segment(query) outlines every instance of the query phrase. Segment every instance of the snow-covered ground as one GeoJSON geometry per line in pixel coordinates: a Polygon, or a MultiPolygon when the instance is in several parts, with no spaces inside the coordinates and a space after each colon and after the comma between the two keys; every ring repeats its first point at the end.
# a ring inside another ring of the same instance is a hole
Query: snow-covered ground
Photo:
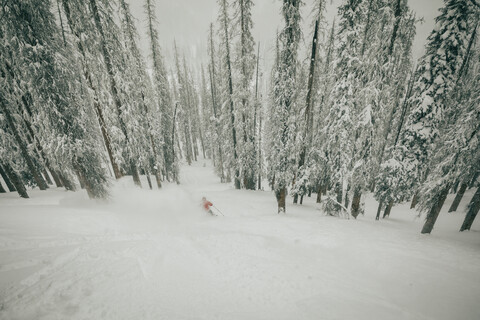
{"type": "Polygon", "coordinates": [[[317,207],[313,198],[307,198],[303,206],[287,205],[287,215],[277,216],[275,198],[270,192],[235,190],[229,185],[219,183],[207,161],[201,161],[190,167],[182,167],[181,185],[167,185],[161,190],[138,189],[126,178],[114,184],[110,201],[101,203],[88,200],[84,191],[73,193],[57,189],[30,191],[31,199],[21,199],[14,193],[0,194],[0,319],[355,319],[480,319],[480,226],[478,219],[470,232],[457,232],[464,217],[464,208],[473,193],[467,193],[456,214],[445,213],[452,200],[450,195],[431,235],[420,235],[423,220],[406,205],[395,207],[388,219],[375,221],[376,202],[367,198],[366,215],[354,220],[327,217],[317,207]],[[198,206],[205,194],[226,216],[208,217],[198,206]]]}

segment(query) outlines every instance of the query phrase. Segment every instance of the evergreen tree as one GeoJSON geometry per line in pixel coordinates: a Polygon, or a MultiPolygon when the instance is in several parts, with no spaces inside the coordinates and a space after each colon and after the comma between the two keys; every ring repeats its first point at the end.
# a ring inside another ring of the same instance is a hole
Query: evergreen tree
{"type": "MultiPolygon", "coordinates": [[[[425,180],[436,143],[439,136],[439,131],[442,127],[442,121],[447,113],[447,100],[459,78],[462,64],[465,59],[469,40],[468,31],[471,27],[471,19],[475,9],[472,3],[468,0],[458,1],[446,0],[445,4],[436,20],[437,25],[429,36],[425,55],[420,60],[418,72],[420,76],[414,85],[412,98],[410,99],[411,109],[402,139],[401,146],[395,156],[396,162],[404,173],[403,182],[391,190],[405,196],[415,189],[425,180]]],[[[430,233],[448,192],[449,184],[443,184],[431,199],[434,199],[427,217],[427,221],[421,233],[430,233]]]]}
{"type": "Polygon", "coordinates": [[[148,30],[148,34],[150,42],[150,57],[152,61],[153,77],[153,81],[157,96],[158,106],[161,116],[161,126],[163,142],[163,152],[165,168],[165,175],[168,180],[173,179],[178,181],[178,169],[174,154],[174,141],[171,140],[171,134],[173,129],[174,123],[172,119],[172,103],[170,89],[167,74],[160,47],[158,37],[158,33],[156,27],[157,22],[155,14],[155,7],[152,0],[146,0],[144,8],[147,16],[148,30]]]}
{"type": "Polygon", "coordinates": [[[292,181],[293,175],[292,173],[295,160],[290,151],[294,149],[295,138],[294,121],[293,113],[296,108],[295,104],[296,100],[295,94],[297,71],[297,52],[301,36],[300,23],[300,0],[283,0],[282,12],[285,20],[285,26],[279,36],[280,46],[279,56],[273,80],[272,105],[269,117],[270,124],[269,125],[269,154],[270,160],[269,164],[270,176],[274,176],[272,185],[277,200],[278,212],[285,212],[285,203],[288,184],[292,181]]]}
{"type": "Polygon", "coordinates": [[[293,190],[294,198],[293,202],[297,203],[299,194],[301,197],[301,204],[307,187],[307,181],[310,175],[310,170],[307,169],[306,162],[307,153],[309,155],[313,137],[313,105],[317,79],[319,54],[318,44],[319,40],[319,30],[325,11],[325,0],[319,0],[317,5],[318,7],[318,12],[315,18],[310,60],[307,89],[304,113],[304,123],[300,139],[300,153],[298,163],[298,170],[294,189],[293,190]]]}
{"type": "Polygon", "coordinates": [[[226,105],[228,105],[228,112],[230,116],[230,123],[232,139],[232,146],[231,146],[233,158],[230,162],[231,162],[234,173],[234,184],[236,189],[240,189],[241,185],[240,177],[240,173],[238,161],[238,155],[236,121],[235,117],[233,85],[231,50],[230,19],[228,13],[228,5],[227,0],[218,0],[220,8],[219,16],[218,20],[220,25],[221,41],[220,45],[221,49],[221,56],[222,62],[221,64],[223,72],[220,73],[225,81],[225,90],[223,90],[222,98],[224,99],[226,105]]]}
{"type": "Polygon", "coordinates": [[[254,3],[250,0],[237,0],[233,3],[235,10],[236,20],[235,24],[239,29],[239,40],[236,45],[236,56],[233,64],[239,79],[236,81],[235,94],[234,98],[236,109],[236,119],[239,119],[237,127],[237,132],[241,132],[243,138],[239,140],[239,164],[241,172],[243,185],[246,189],[254,190],[256,186],[257,166],[256,156],[254,119],[255,114],[252,83],[255,65],[254,40],[251,31],[253,24],[251,16],[251,10],[254,3]]]}

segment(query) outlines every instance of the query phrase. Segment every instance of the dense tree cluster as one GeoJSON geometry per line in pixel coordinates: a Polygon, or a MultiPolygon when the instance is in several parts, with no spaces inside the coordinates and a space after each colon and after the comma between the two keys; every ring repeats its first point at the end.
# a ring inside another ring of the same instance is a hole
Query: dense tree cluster
{"type": "MultiPolygon", "coordinates": [[[[254,170],[258,170],[260,180],[266,177],[277,199],[279,212],[285,212],[287,192],[292,195],[294,203],[302,202],[305,195],[317,192],[317,202],[322,202],[326,214],[355,218],[364,211],[364,195],[371,191],[378,202],[377,219],[388,216],[394,205],[413,198],[413,207],[418,201],[420,210],[428,212],[424,233],[429,233],[447,194],[460,188],[451,210],[455,210],[466,188],[478,187],[479,142],[478,55],[477,31],[480,9],[476,1],[468,0],[457,1],[447,0],[436,20],[436,26],[427,41],[425,54],[416,64],[412,57],[412,44],[416,33],[415,24],[419,21],[405,0],[345,0],[338,9],[338,16],[329,27],[325,19],[326,1],[314,1],[312,29],[306,60],[299,59],[302,32],[300,28],[302,0],[283,0],[282,12],[284,25],[277,35],[276,55],[270,78],[269,93],[264,108],[253,91],[254,44],[249,33],[251,2],[219,0],[219,36],[216,44],[212,25],[209,41],[210,62],[208,68],[209,82],[204,80],[205,104],[211,105],[210,118],[203,118],[216,124],[206,129],[216,142],[211,150],[222,182],[233,177],[236,188],[254,188],[255,184],[249,182],[254,170]],[[256,120],[264,109],[268,120],[263,128],[256,120]],[[260,147],[254,141],[261,141],[265,141],[260,147]],[[266,164],[263,176],[262,163],[266,164]]],[[[479,206],[476,193],[469,207],[468,220],[474,218],[479,206]]],[[[468,229],[471,223],[461,228],[468,229]]]]}
{"type": "MultiPolygon", "coordinates": [[[[430,233],[447,195],[453,192],[458,193],[449,211],[455,211],[466,190],[477,187],[461,230],[468,230],[480,208],[480,53],[478,39],[480,4],[475,0],[445,0],[425,47],[425,53],[416,63],[411,56],[418,19],[405,0],[344,0],[333,22],[326,22],[326,0],[316,0],[312,9],[311,30],[301,30],[302,0],[283,0],[281,12],[284,21],[277,35],[273,65],[268,77],[260,69],[260,45],[253,38],[252,0],[218,0],[218,18],[208,29],[207,61],[195,65],[174,42],[172,67],[166,65],[159,42],[154,0],[144,0],[145,29],[149,45],[146,60],[138,46],[138,32],[126,0],[59,0],[55,2],[35,0],[5,0],[0,9],[0,173],[7,188],[25,198],[30,187],[45,189],[52,185],[75,191],[78,183],[93,198],[106,198],[110,177],[132,176],[135,184],[141,185],[140,175],[153,176],[159,189],[164,181],[179,181],[178,162],[183,159],[188,165],[200,158],[210,158],[221,181],[248,190],[262,189],[262,180],[266,180],[276,196],[279,212],[285,212],[289,193],[296,204],[314,192],[327,214],[355,218],[364,211],[364,197],[370,191],[378,202],[377,218],[389,216],[393,205],[412,200],[412,206],[428,214],[422,233],[430,233]]],[[[7,192],[1,183],[0,192],[7,192]]]]}
{"type": "Polygon", "coordinates": [[[116,2],[101,0],[82,1],[58,0],[55,4],[50,1],[22,0],[2,2],[0,36],[1,104],[0,117],[1,143],[0,156],[2,177],[10,191],[17,190],[22,197],[28,197],[25,185],[45,189],[54,182],[59,187],[75,190],[78,184],[93,198],[104,198],[108,196],[109,175],[118,179],[125,175],[131,175],[137,185],[141,185],[139,174],[146,173],[151,189],[150,174],[154,174],[159,188],[162,180],[174,179],[177,175],[171,135],[173,107],[170,97],[170,87],[155,33],[155,21],[150,0],[146,1],[145,8],[147,15],[154,75],[152,80],[147,73],[147,64],[139,50],[137,30],[128,5],[124,0],[116,2]]]}

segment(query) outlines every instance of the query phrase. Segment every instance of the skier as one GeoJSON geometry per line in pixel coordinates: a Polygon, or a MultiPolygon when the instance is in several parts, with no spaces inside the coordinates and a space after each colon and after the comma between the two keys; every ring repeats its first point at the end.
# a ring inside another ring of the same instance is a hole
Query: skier
{"type": "Polygon", "coordinates": [[[214,205],[209,201],[205,198],[207,197],[202,197],[202,205],[206,212],[210,213],[211,215],[215,215],[210,208],[210,207],[214,205]]]}

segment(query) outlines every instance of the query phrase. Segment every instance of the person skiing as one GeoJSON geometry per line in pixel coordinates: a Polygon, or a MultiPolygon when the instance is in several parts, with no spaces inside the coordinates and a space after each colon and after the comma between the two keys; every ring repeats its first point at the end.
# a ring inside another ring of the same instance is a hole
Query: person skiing
{"type": "Polygon", "coordinates": [[[205,198],[207,197],[202,197],[202,205],[205,211],[211,214],[211,215],[215,215],[210,208],[210,207],[214,205],[209,201],[205,198]]]}

